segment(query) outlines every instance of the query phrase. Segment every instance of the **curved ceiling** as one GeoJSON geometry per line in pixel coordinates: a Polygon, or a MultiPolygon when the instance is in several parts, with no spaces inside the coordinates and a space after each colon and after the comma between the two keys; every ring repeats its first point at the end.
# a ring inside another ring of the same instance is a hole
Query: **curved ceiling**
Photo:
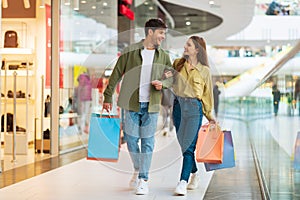
{"type": "MultiPolygon", "coordinates": [[[[174,36],[179,35],[188,35],[202,32],[207,31],[218,26],[223,22],[222,18],[218,16],[208,12],[198,9],[196,9],[175,4],[163,1],[160,1],[160,3],[167,11],[170,15],[175,24],[173,28],[172,29],[173,31],[169,33],[174,36]]],[[[141,15],[145,15],[148,10],[149,13],[149,10],[144,8],[147,6],[144,4],[141,4],[135,8],[140,11],[142,10],[144,11],[138,13],[141,15]]]]}
{"type": "MultiPolygon", "coordinates": [[[[228,1],[214,0],[215,4],[213,5],[209,4],[209,1],[197,0],[161,0],[160,3],[167,6],[169,4],[173,4],[179,7],[175,10],[168,10],[171,16],[176,17],[179,13],[183,13],[182,10],[183,9],[189,13],[192,13],[196,10],[200,12],[205,12],[210,15],[217,17],[214,19],[222,19],[221,23],[210,22],[209,18],[203,21],[199,18],[195,18],[195,23],[199,26],[211,25],[215,24],[215,27],[210,27],[205,30],[191,33],[195,35],[200,35],[205,38],[208,44],[213,45],[217,45],[224,42],[226,38],[240,31],[246,27],[251,21],[253,17],[255,8],[255,0],[246,0],[248,1],[234,0],[228,1]]],[[[173,37],[176,42],[172,43],[172,47],[176,48],[176,44],[183,44],[184,40],[186,40],[186,35],[181,35],[183,36],[173,37]]]]}

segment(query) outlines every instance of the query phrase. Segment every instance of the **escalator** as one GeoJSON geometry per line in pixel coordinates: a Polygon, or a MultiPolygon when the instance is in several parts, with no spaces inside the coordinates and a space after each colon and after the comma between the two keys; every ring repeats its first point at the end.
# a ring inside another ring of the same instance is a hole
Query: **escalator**
{"type": "Polygon", "coordinates": [[[253,91],[262,84],[270,77],[274,74],[288,62],[292,58],[300,51],[300,41],[298,41],[294,47],[290,47],[280,52],[273,57],[269,59],[264,63],[258,66],[248,70],[235,78],[231,80],[226,83],[224,89],[224,93],[225,97],[241,97],[249,95],[253,91]]]}

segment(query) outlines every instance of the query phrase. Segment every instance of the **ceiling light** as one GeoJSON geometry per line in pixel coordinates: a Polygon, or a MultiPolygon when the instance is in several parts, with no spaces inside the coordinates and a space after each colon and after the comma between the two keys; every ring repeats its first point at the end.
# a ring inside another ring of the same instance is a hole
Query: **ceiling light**
{"type": "Polygon", "coordinates": [[[188,26],[192,24],[191,23],[190,21],[186,21],[186,25],[188,26]]]}
{"type": "Polygon", "coordinates": [[[103,6],[106,7],[108,5],[107,2],[103,2],[103,6]]]}
{"type": "Polygon", "coordinates": [[[28,9],[30,8],[30,4],[29,0],[23,0],[24,6],[27,10],[28,9]]]}
{"type": "Polygon", "coordinates": [[[45,0],[40,0],[40,6],[38,7],[42,8],[45,8],[45,0]]]}
{"type": "Polygon", "coordinates": [[[81,3],[83,4],[88,3],[84,0],[82,0],[81,3]]]}
{"type": "Polygon", "coordinates": [[[214,5],[216,3],[212,0],[210,0],[209,3],[210,5],[214,5]]]}
{"type": "Polygon", "coordinates": [[[92,9],[96,9],[96,6],[92,6],[92,9]]]}
{"type": "Polygon", "coordinates": [[[74,4],[73,9],[77,11],[79,10],[79,0],[73,0],[73,6],[74,4]]]}
{"type": "Polygon", "coordinates": [[[150,5],[149,10],[153,10],[154,9],[152,5],[151,7],[150,5]]]}
{"type": "Polygon", "coordinates": [[[70,1],[71,0],[64,0],[64,5],[69,6],[71,4],[70,1]]]}
{"type": "Polygon", "coordinates": [[[8,8],[8,0],[2,0],[2,7],[4,8],[8,8]]]}

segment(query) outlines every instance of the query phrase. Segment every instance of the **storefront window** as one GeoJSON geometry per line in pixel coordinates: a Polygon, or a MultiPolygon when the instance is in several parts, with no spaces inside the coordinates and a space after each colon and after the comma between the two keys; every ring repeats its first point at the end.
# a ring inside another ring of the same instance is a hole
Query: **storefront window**
{"type": "Polygon", "coordinates": [[[85,146],[87,143],[89,128],[89,119],[92,112],[100,112],[102,99],[102,93],[105,86],[105,69],[110,67],[117,56],[117,1],[103,1],[91,0],[89,1],[78,1],[79,5],[64,1],[61,2],[61,23],[60,28],[61,32],[60,51],[60,120],[59,124],[60,144],[60,148],[61,152],[80,147],[85,146]]]}

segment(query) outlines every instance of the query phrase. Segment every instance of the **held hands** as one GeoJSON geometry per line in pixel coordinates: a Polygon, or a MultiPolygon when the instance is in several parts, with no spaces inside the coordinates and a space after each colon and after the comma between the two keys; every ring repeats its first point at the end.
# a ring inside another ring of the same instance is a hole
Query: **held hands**
{"type": "Polygon", "coordinates": [[[209,123],[214,124],[216,124],[217,123],[215,119],[211,119],[210,118],[209,123]]]}
{"type": "Polygon", "coordinates": [[[105,111],[110,112],[112,109],[112,103],[103,103],[103,110],[107,110],[105,111]]]}
{"type": "Polygon", "coordinates": [[[162,82],[158,80],[155,80],[150,83],[155,87],[156,90],[161,90],[163,85],[162,86],[162,82]]]}
{"type": "Polygon", "coordinates": [[[210,119],[209,122],[209,124],[214,125],[218,124],[217,123],[215,119],[210,119]]]}
{"type": "Polygon", "coordinates": [[[209,125],[210,129],[215,129],[219,126],[218,125],[215,119],[210,119],[209,121],[209,125]]]}

